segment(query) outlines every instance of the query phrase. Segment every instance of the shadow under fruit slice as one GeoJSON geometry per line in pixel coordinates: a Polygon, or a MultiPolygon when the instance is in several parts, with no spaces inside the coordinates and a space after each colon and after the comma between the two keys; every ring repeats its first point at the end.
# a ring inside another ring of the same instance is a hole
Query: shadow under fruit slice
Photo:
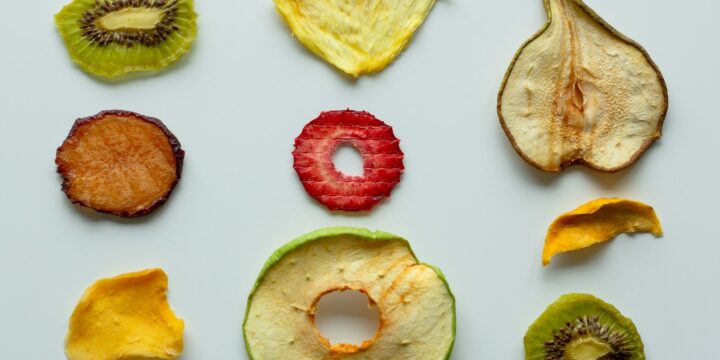
{"type": "Polygon", "coordinates": [[[543,265],[548,265],[555,254],[577,250],[610,240],[622,233],[649,232],[658,237],[663,234],[660,222],[653,208],[643,203],[626,199],[610,198],[601,198],[587,203],[572,211],[564,214],[557,218],[549,227],[543,252],[543,265]]]}
{"type": "Polygon", "coordinates": [[[532,165],[544,171],[557,172],[572,164],[582,164],[601,171],[618,171],[634,163],[652,143],[660,137],[662,125],[668,106],[667,90],[661,73],[643,48],[611,27],[580,0],[544,0],[549,20],[543,29],[520,48],[508,71],[498,97],[498,114],[506,134],[519,154],[532,165]]]}
{"type": "Polygon", "coordinates": [[[398,56],[407,45],[417,28],[421,25],[434,4],[435,0],[382,0],[360,1],[312,0],[274,0],[278,11],[284,18],[300,42],[313,52],[349,75],[357,77],[363,74],[381,71],[398,56]]]}
{"type": "Polygon", "coordinates": [[[391,191],[400,181],[404,168],[403,161],[404,155],[399,145],[401,141],[396,138],[391,127],[367,112],[345,110],[322,112],[320,116],[306,125],[301,133],[295,140],[295,148],[293,152],[295,170],[308,194],[331,210],[352,211],[369,211],[378,203],[391,195],[391,191]],[[364,176],[348,176],[337,170],[332,160],[333,155],[342,144],[349,144],[359,151],[363,159],[364,176]]]}
{"type": "Polygon", "coordinates": [[[305,235],[283,246],[272,255],[263,268],[249,297],[243,328],[246,346],[250,358],[255,360],[294,359],[316,360],[335,359],[377,360],[388,359],[440,360],[449,358],[455,338],[455,305],[454,298],[442,273],[437,268],[418,262],[407,241],[392,234],[353,228],[327,228],[305,235]],[[368,296],[372,304],[376,305],[380,319],[380,326],[374,337],[360,345],[344,344],[332,344],[320,334],[314,323],[317,302],[326,293],[346,290],[360,291],[368,296]]]}
{"type": "Polygon", "coordinates": [[[142,360],[176,359],[183,350],[183,338],[184,322],[176,317],[167,301],[168,277],[162,269],[149,269],[142,271],[99,280],[86,290],[76,307],[70,319],[68,333],[66,337],[66,354],[70,360],[127,359],[142,360]]]}
{"type": "Polygon", "coordinates": [[[137,217],[151,213],[167,200],[181,176],[184,153],[177,138],[157,119],[126,111],[115,110],[102,112],[97,115],[77,120],[63,144],[57,149],[56,161],[58,172],[63,178],[63,190],[72,202],[98,211],[125,217],[137,217]]]}
{"type": "Polygon", "coordinates": [[[635,326],[631,320],[625,317],[613,306],[591,295],[585,294],[568,294],[561,297],[546,310],[529,328],[524,338],[525,358],[531,360],[645,360],[644,346],[635,326]]]}
{"type": "Polygon", "coordinates": [[[54,17],[72,60],[85,70],[95,75],[110,78],[132,72],[140,71],[159,70],[175,62],[189,50],[196,37],[196,15],[193,9],[193,0],[74,0],[54,17]]]}

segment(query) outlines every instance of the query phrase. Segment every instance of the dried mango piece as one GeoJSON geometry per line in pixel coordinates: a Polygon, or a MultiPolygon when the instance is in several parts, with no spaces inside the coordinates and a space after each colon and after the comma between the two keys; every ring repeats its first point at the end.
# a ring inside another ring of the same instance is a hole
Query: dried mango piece
{"type": "Polygon", "coordinates": [[[182,351],[184,322],[176,316],[170,308],[166,298],[168,278],[162,269],[149,269],[143,271],[125,274],[111,278],[99,280],[85,291],[70,319],[69,329],[66,339],[66,354],[70,360],[89,360],[122,359],[145,360],[176,359],[182,351]]]}
{"type": "Polygon", "coordinates": [[[434,4],[435,0],[375,0],[353,1],[317,0],[275,0],[276,8],[284,18],[299,41],[310,50],[344,72],[354,77],[358,77],[363,74],[383,70],[405,48],[417,28],[421,25],[434,4]]]}
{"type": "Polygon", "coordinates": [[[625,199],[611,198],[601,198],[585,204],[574,210],[558,217],[550,226],[546,237],[542,261],[544,265],[548,265],[555,254],[577,250],[589,247],[595,244],[607,241],[622,233],[650,232],[657,237],[662,236],[663,232],[659,221],[653,208],[640,202],[625,199]]]}
{"type": "Polygon", "coordinates": [[[508,70],[498,98],[498,112],[501,124],[514,148],[530,164],[544,171],[557,172],[573,164],[581,164],[600,171],[609,172],[621,170],[633,164],[653,142],[661,137],[661,130],[668,108],[667,88],[660,71],[642,47],[613,28],[581,0],[544,0],[548,21],[542,29],[520,48],[508,70]]]}

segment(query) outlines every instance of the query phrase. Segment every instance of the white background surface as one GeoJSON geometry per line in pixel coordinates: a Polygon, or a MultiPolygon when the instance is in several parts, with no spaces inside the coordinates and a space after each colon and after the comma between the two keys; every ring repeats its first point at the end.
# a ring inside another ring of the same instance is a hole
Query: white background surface
{"type": "Polygon", "coordinates": [[[165,73],[115,84],[103,83],[88,76],[70,62],[52,19],[67,0],[5,1],[0,2],[2,44],[0,70],[0,359],[61,360],[67,320],[83,290],[98,278],[155,266],[163,267],[170,276],[171,306],[186,322],[186,360],[245,359],[241,327],[247,295],[261,267],[273,250],[299,235],[325,226],[350,225],[393,232],[409,239],[420,259],[443,268],[458,299],[458,337],[453,359],[523,359],[522,339],[528,325],[555,299],[566,292],[590,292],[610,302],[635,321],[644,340],[648,359],[719,359],[717,325],[720,321],[718,191],[718,52],[720,2],[716,0],[592,0],[587,2],[606,20],[645,47],[662,70],[670,91],[670,109],[662,137],[633,168],[606,176],[577,167],[558,175],[543,174],[526,165],[514,152],[497,122],[496,96],[502,77],[517,48],[545,22],[541,0],[440,0],[406,52],[383,73],[352,82],[299,46],[268,0],[198,1],[199,37],[190,55],[165,73]],[[158,213],[140,220],[126,221],[77,209],[62,195],[53,160],[74,119],[117,107],[161,118],[181,141],[187,153],[183,180],[171,199],[158,213]],[[394,127],[406,156],[407,172],[392,198],[364,217],[330,214],[305,194],[290,164],[294,136],[323,110],[347,108],[370,111],[394,127]],[[621,236],[610,244],[558,258],[548,269],[539,265],[546,227],[558,215],[598,196],[624,196],[644,201],[656,207],[667,235],[659,240],[647,235],[621,236]]]}

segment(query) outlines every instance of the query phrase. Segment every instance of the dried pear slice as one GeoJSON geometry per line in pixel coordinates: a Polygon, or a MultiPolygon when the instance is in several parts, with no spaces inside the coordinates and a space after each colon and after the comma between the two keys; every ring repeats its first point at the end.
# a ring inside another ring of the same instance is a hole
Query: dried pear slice
{"type": "Polygon", "coordinates": [[[631,200],[614,198],[600,198],[583,205],[574,210],[559,216],[550,226],[546,237],[542,261],[544,265],[548,265],[555,254],[586,248],[596,244],[610,240],[622,233],[649,232],[658,238],[664,234],[658,218],[653,208],[643,203],[631,200]]]}
{"type": "Polygon", "coordinates": [[[545,6],[549,19],[545,26],[518,51],[506,75],[498,97],[498,112],[502,126],[515,149],[527,162],[544,171],[556,172],[574,164],[582,164],[600,171],[610,172],[620,170],[633,164],[654,141],[660,138],[662,125],[667,111],[668,101],[666,85],[659,70],[642,47],[613,28],[580,0],[545,0],[545,6]]]}
{"type": "Polygon", "coordinates": [[[291,242],[276,251],[266,263],[250,295],[243,327],[246,346],[250,358],[255,360],[288,359],[320,360],[331,359],[381,360],[387,359],[437,360],[449,358],[455,338],[455,305],[454,298],[442,273],[435,267],[420,263],[411,250],[407,241],[391,234],[352,228],[329,228],[310,233],[291,242]],[[374,337],[360,345],[342,344],[331,345],[319,332],[314,323],[317,302],[326,293],[353,289],[365,293],[377,307],[381,324],[374,337]]]}
{"type": "Polygon", "coordinates": [[[70,360],[127,359],[176,359],[183,350],[183,338],[184,322],[173,313],[166,299],[168,277],[162,269],[149,269],[143,271],[125,274],[110,278],[99,280],[86,290],[76,307],[70,319],[69,330],[66,339],[66,354],[70,360]]]}
{"type": "Polygon", "coordinates": [[[55,21],[72,60],[87,72],[101,77],[112,78],[132,72],[160,70],[174,63],[189,51],[197,35],[196,14],[194,10],[193,0],[74,0],[55,15],[55,21]]]}
{"type": "Polygon", "coordinates": [[[632,320],[622,315],[614,306],[603,301],[592,295],[586,294],[568,294],[561,297],[547,308],[545,312],[530,326],[524,338],[525,360],[645,360],[644,346],[640,336],[632,320]]]}
{"type": "Polygon", "coordinates": [[[356,78],[363,74],[381,71],[398,56],[407,45],[417,28],[421,25],[434,4],[435,0],[381,0],[359,1],[309,0],[274,0],[278,11],[284,18],[299,41],[314,53],[344,72],[356,78]]]}

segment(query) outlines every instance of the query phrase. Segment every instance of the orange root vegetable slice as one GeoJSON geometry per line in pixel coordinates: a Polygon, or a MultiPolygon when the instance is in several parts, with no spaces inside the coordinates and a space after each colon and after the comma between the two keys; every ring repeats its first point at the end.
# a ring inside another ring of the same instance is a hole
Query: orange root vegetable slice
{"type": "Polygon", "coordinates": [[[63,178],[62,189],[72,202],[98,211],[128,218],[143,216],[153,212],[168,199],[181,176],[184,153],[178,140],[160,120],[131,112],[115,110],[102,112],[94,116],[77,120],[66,140],[57,151],[56,160],[58,172],[63,178]]]}
{"type": "Polygon", "coordinates": [[[69,330],[66,339],[66,354],[70,360],[125,359],[176,359],[183,350],[183,338],[184,322],[173,313],[166,299],[168,277],[162,269],[149,269],[143,271],[121,275],[111,278],[99,280],[85,291],[70,319],[69,330]]]}
{"type": "Polygon", "coordinates": [[[640,202],[625,199],[609,198],[601,198],[585,204],[574,210],[558,217],[550,226],[546,238],[542,261],[544,265],[548,265],[555,254],[586,248],[596,244],[610,240],[622,233],[648,232],[659,238],[663,234],[660,222],[653,208],[640,202]]]}

